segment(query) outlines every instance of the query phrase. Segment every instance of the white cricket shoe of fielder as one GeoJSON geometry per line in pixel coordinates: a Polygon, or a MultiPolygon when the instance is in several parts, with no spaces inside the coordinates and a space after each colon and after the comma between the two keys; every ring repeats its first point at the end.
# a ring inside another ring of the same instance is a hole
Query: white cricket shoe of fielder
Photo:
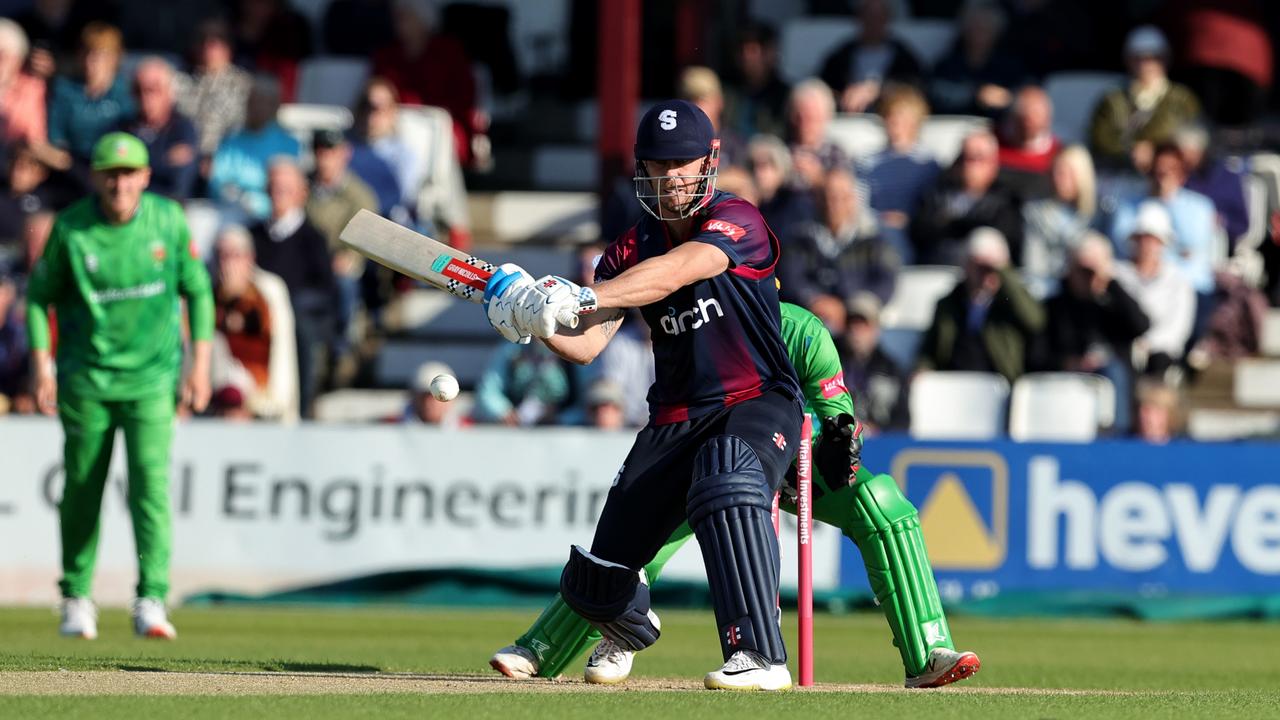
{"type": "Polygon", "coordinates": [[[509,678],[520,680],[528,679],[537,675],[539,668],[539,662],[533,652],[523,647],[513,644],[505,647],[496,652],[491,658],[489,663],[491,667],[509,678]]]}
{"type": "Polygon", "coordinates": [[[140,637],[148,638],[172,640],[176,638],[176,630],[168,619],[167,614],[163,601],[155,598],[137,598],[132,604],[131,611],[135,634],[140,637]]]}
{"type": "Polygon", "coordinates": [[[79,638],[89,640],[96,639],[98,635],[97,624],[97,610],[90,598],[80,597],[69,597],[63,599],[61,605],[61,617],[59,632],[62,636],[79,638]]]}
{"type": "Polygon", "coordinates": [[[631,671],[635,653],[615,643],[608,638],[604,638],[598,644],[588,660],[584,669],[584,678],[586,682],[594,684],[617,684],[627,680],[631,671]]]}
{"type": "Polygon", "coordinates": [[[925,671],[919,675],[905,677],[905,687],[915,689],[938,688],[967,678],[975,674],[982,666],[979,658],[974,652],[960,652],[944,648],[935,648],[930,652],[925,671]]]}
{"type": "Polygon", "coordinates": [[[753,651],[743,650],[734,653],[720,669],[707,674],[703,682],[707,689],[740,690],[760,690],[773,691],[789,689],[792,685],[790,673],[785,664],[772,664],[760,654],[753,651]]]}

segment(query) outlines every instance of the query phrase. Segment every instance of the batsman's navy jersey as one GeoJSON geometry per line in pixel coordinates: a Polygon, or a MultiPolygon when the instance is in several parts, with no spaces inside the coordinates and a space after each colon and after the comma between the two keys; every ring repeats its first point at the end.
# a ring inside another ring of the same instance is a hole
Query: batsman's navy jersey
{"type": "MultiPolygon", "coordinates": [[[[689,242],[705,242],[722,250],[730,260],[729,269],[715,277],[693,283],[640,310],[652,334],[657,378],[648,395],[652,424],[659,425],[687,420],[779,388],[799,400],[799,384],[780,335],[780,312],[774,271],[780,252],[779,243],[753,205],[729,193],[716,192],[708,206],[695,217],[694,233],[689,242]]],[[[609,280],[642,260],[668,252],[673,246],[664,222],[647,216],[608,247],[596,268],[596,281],[609,280]]]]}

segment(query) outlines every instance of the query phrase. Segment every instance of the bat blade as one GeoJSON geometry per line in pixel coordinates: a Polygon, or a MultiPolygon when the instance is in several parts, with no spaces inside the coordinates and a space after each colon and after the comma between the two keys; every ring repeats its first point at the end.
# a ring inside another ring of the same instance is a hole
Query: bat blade
{"type": "MultiPolygon", "coordinates": [[[[477,257],[464,253],[367,210],[360,209],[340,233],[340,242],[376,262],[406,275],[430,284],[455,296],[476,303],[482,302],[486,284],[497,268],[494,264],[477,257]]],[[[556,318],[560,324],[570,328],[576,328],[580,317],[567,310],[556,318]]]]}
{"type": "Polygon", "coordinates": [[[482,301],[485,285],[496,269],[494,265],[482,259],[466,254],[362,208],[348,223],[340,235],[341,242],[365,256],[387,267],[432,285],[463,299],[478,303],[482,301]]]}

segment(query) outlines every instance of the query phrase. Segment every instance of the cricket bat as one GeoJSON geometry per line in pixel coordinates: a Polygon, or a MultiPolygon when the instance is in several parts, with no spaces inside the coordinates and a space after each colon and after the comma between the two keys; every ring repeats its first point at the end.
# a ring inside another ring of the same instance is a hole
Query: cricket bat
{"type": "MultiPolygon", "coordinates": [[[[342,243],[370,259],[396,271],[434,286],[462,299],[477,303],[482,302],[486,284],[498,267],[480,258],[466,254],[362,208],[348,223],[339,235],[342,243]]],[[[557,321],[566,327],[576,328],[580,318],[568,309],[557,316],[557,321]]]]}

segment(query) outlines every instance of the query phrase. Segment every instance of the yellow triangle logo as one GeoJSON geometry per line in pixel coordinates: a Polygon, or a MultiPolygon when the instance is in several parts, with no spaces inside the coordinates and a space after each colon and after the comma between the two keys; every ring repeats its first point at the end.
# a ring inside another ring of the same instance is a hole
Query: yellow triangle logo
{"type": "Polygon", "coordinates": [[[1005,549],[987,526],[956,473],[945,473],[940,478],[926,500],[920,513],[920,521],[930,560],[936,569],[951,570],[972,570],[997,568],[1004,561],[1005,549]]]}

